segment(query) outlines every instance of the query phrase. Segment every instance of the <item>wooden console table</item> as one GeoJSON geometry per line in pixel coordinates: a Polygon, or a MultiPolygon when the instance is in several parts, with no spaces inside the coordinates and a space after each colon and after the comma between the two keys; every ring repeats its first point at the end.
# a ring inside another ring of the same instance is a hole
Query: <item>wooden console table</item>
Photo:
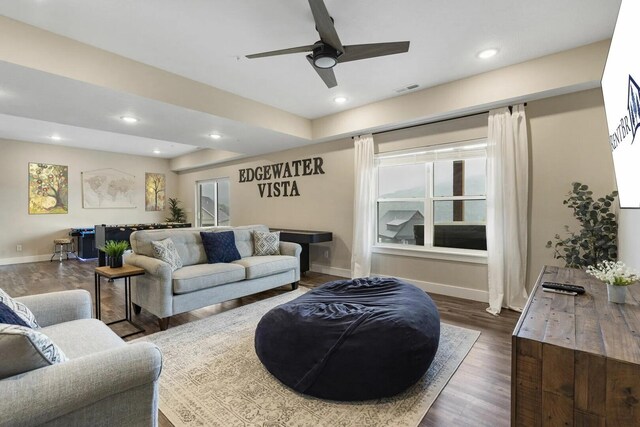
{"type": "Polygon", "coordinates": [[[606,285],[579,270],[546,266],[542,271],[514,331],[512,339],[512,387],[511,426],[594,426],[605,427],[640,426],[640,284],[628,287],[627,304],[608,303],[606,285]],[[543,292],[541,284],[545,281],[583,285],[586,291],[584,295],[572,296],[543,292]]]}

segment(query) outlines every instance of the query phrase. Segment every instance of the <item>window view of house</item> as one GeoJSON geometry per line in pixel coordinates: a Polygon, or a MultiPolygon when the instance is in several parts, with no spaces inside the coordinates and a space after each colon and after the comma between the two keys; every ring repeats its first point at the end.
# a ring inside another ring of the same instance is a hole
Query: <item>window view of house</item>
{"type": "Polygon", "coordinates": [[[388,153],[378,158],[377,239],[378,244],[393,244],[426,247],[448,247],[466,249],[486,250],[486,157],[484,151],[484,143],[474,143],[435,148],[417,153],[396,154],[388,153]]]}

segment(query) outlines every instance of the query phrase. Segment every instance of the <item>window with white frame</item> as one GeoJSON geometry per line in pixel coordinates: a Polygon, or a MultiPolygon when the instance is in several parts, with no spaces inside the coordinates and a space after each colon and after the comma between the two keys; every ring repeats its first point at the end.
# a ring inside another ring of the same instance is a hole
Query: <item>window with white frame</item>
{"type": "Polygon", "coordinates": [[[473,250],[486,250],[486,140],[474,140],[464,142],[427,147],[417,150],[390,152],[376,155],[377,189],[376,218],[376,246],[405,247],[427,250],[440,247],[473,250]]]}
{"type": "Polygon", "coordinates": [[[230,213],[229,209],[230,201],[230,187],[229,178],[220,178],[209,180],[196,182],[196,223],[198,227],[230,225],[230,213]]]}

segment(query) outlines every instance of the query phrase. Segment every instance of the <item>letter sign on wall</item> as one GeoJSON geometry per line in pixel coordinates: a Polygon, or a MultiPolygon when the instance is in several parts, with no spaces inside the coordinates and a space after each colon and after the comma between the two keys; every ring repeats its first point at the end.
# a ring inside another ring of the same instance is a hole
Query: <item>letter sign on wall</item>
{"type": "Polygon", "coordinates": [[[239,169],[239,183],[256,182],[259,194],[261,198],[268,197],[291,197],[300,196],[300,194],[297,182],[294,178],[301,176],[306,176],[324,174],[323,165],[323,159],[319,157],[310,158],[250,168],[239,169]]]}

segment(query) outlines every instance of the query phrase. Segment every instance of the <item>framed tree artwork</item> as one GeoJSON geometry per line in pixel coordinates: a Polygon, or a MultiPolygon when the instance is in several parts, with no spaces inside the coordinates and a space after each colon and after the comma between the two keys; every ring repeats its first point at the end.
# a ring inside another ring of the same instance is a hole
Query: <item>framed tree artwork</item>
{"type": "Polygon", "coordinates": [[[43,163],[29,163],[29,176],[28,189],[29,193],[28,214],[68,214],[68,166],[47,164],[43,163]]]}
{"type": "Polygon", "coordinates": [[[164,211],[165,207],[166,187],[165,175],[160,173],[145,173],[145,211],[164,211]]]}

